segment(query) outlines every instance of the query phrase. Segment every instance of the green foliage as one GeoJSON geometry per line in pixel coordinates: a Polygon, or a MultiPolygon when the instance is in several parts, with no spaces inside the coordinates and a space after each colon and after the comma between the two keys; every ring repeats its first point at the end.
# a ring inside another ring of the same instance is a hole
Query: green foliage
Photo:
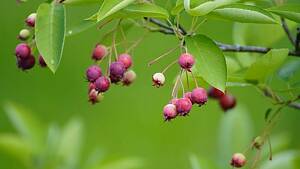
{"type": "Polygon", "coordinates": [[[300,4],[285,4],[283,5],[274,7],[267,9],[271,12],[280,16],[291,20],[296,22],[300,23],[300,4]]]}
{"type": "Polygon", "coordinates": [[[291,80],[296,73],[297,72],[300,70],[300,61],[298,60],[293,60],[291,61],[290,61],[282,66],[279,71],[278,74],[281,79],[287,81],[291,80]]]}

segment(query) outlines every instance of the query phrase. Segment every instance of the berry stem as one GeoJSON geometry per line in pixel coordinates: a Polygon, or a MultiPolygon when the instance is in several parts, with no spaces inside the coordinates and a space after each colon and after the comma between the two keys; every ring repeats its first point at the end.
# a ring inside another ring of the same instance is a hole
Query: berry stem
{"type": "Polygon", "coordinates": [[[181,96],[184,96],[185,92],[184,85],[182,81],[183,68],[182,70],[181,68],[180,75],[180,81],[182,89],[183,95],[181,96]]]}
{"type": "Polygon", "coordinates": [[[140,44],[143,40],[147,34],[148,33],[143,33],[145,34],[134,43],[126,50],[126,53],[129,53],[130,52],[140,44]]]}
{"type": "Polygon", "coordinates": [[[168,55],[172,53],[179,48],[179,45],[174,48],[170,49],[158,57],[148,63],[148,66],[150,66],[155,63],[159,60],[168,55]]]}
{"type": "Polygon", "coordinates": [[[197,80],[192,71],[190,72],[194,80],[196,86],[198,89],[198,84],[197,80]]]}
{"type": "Polygon", "coordinates": [[[162,72],[163,74],[171,67],[178,62],[177,61],[176,59],[175,61],[174,61],[168,65],[167,66],[162,72]]]}
{"type": "Polygon", "coordinates": [[[172,91],[172,96],[173,98],[177,98],[178,85],[180,76],[178,75],[175,83],[172,91]]]}
{"type": "Polygon", "coordinates": [[[185,72],[187,83],[188,90],[190,90],[189,80],[188,73],[186,70],[185,72]]]}

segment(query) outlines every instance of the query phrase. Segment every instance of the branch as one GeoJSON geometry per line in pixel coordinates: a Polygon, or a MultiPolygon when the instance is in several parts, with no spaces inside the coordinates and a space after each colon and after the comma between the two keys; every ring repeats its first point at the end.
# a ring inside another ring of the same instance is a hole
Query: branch
{"type": "Polygon", "coordinates": [[[300,27],[298,27],[297,30],[297,34],[295,44],[295,49],[296,53],[300,53],[300,27]]]}
{"type": "Polygon", "coordinates": [[[293,45],[295,45],[295,41],[292,34],[291,33],[286,22],[284,18],[281,17],[281,20],[282,26],[284,30],[288,37],[288,38],[292,44],[293,45]]]}

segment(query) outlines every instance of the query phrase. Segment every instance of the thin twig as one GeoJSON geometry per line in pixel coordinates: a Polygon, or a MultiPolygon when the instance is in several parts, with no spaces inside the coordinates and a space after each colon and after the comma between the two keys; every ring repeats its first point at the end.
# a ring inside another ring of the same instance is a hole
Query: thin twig
{"type": "Polygon", "coordinates": [[[294,47],[295,44],[295,41],[290,31],[286,22],[284,18],[281,17],[281,20],[282,26],[284,30],[287,35],[288,38],[294,47]]]}

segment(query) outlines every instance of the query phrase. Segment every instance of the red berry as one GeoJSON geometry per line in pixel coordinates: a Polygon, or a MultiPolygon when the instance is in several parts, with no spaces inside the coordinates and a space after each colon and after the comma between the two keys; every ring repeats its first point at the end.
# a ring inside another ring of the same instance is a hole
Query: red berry
{"type": "Polygon", "coordinates": [[[192,68],[195,62],[194,58],[191,54],[187,53],[184,53],[179,57],[178,62],[181,67],[182,68],[186,70],[191,71],[190,69],[192,68]]]}
{"type": "Polygon", "coordinates": [[[168,103],[176,105],[176,103],[178,100],[178,98],[174,98],[168,103]]]}
{"type": "Polygon", "coordinates": [[[136,78],[136,73],[132,70],[128,70],[130,71],[125,72],[122,82],[124,83],[122,84],[128,86],[134,82],[136,78]]]}
{"type": "Polygon", "coordinates": [[[192,92],[188,92],[184,94],[184,98],[188,98],[192,103],[193,105],[194,103],[192,99],[192,92]]]}
{"type": "Polygon", "coordinates": [[[107,53],[107,49],[104,45],[98,44],[97,44],[94,49],[92,55],[92,59],[94,59],[96,61],[103,59],[107,54],[108,52],[107,53]]]}
{"type": "Polygon", "coordinates": [[[205,89],[200,87],[197,88],[192,91],[191,97],[193,102],[198,104],[201,105],[205,104],[207,101],[207,93],[205,89]]]}
{"type": "Polygon", "coordinates": [[[165,122],[166,121],[168,121],[175,118],[177,115],[176,106],[172,104],[168,104],[166,105],[165,105],[163,109],[164,115],[165,122]]]}
{"type": "Polygon", "coordinates": [[[96,90],[99,92],[105,92],[109,89],[110,85],[110,82],[108,78],[104,76],[102,76],[98,78],[95,82],[96,90]]]}
{"type": "Polygon", "coordinates": [[[240,168],[244,166],[245,166],[246,162],[246,158],[243,154],[239,153],[235,153],[232,157],[231,161],[230,163],[232,167],[240,168]]]}
{"type": "Polygon", "coordinates": [[[91,82],[90,81],[88,88],[88,93],[89,93],[94,89],[96,89],[96,87],[95,83],[91,82]]]}
{"type": "Polygon", "coordinates": [[[132,60],[130,55],[125,53],[118,56],[118,61],[123,63],[125,67],[125,69],[127,69],[131,67],[132,65],[132,60]]]}
{"type": "Polygon", "coordinates": [[[18,58],[17,61],[18,67],[23,70],[27,70],[33,68],[35,64],[35,60],[34,56],[30,55],[29,57],[25,58],[18,58]]]}
{"type": "Polygon", "coordinates": [[[20,43],[22,44],[18,44],[15,49],[15,54],[17,58],[25,59],[26,58],[30,56],[31,54],[31,50],[29,46],[25,43],[20,43]]]}
{"type": "Polygon", "coordinates": [[[186,98],[181,98],[177,100],[175,106],[176,104],[176,109],[178,114],[183,116],[187,115],[190,111],[192,107],[192,104],[190,100],[186,98]]]}
{"type": "Polygon", "coordinates": [[[36,13],[34,13],[30,14],[27,18],[26,21],[25,21],[28,26],[30,27],[34,27],[35,25],[36,17],[36,13]]]}
{"type": "Polygon", "coordinates": [[[156,73],[152,76],[153,86],[159,87],[164,85],[165,81],[165,77],[163,73],[156,73]]]}
{"type": "Polygon", "coordinates": [[[47,65],[44,59],[40,54],[39,57],[39,65],[42,67],[46,67],[47,65]]]}
{"type": "Polygon", "coordinates": [[[117,83],[122,80],[123,77],[126,70],[124,64],[121,62],[120,62],[116,61],[118,62],[113,62],[110,66],[109,71],[110,69],[110,78],[112,83],[117,83]]]}
{"type": "Polygon", "coordinates": [[[225,95],[225,93],[224,93],[220,90],[216,88],[215,89],[214,87],[210,89],[209,92],[209,97],[213,98],[218,99],[225,95]]]}
{"type": "Polygon", "coordinates": [[[227,111],[235,107],[236,103],[236,100],[234,96],[227,94],[223,96],[219,99],[219,103],[221,107],[224,111],[227,111]]]}
{"type": "Polygon", "coordinates": [[[93,82],[101,76],[102,74],[101,68],[95,65],[91,66],[86,70],[86,77],[89,82],[93,82]]]}

